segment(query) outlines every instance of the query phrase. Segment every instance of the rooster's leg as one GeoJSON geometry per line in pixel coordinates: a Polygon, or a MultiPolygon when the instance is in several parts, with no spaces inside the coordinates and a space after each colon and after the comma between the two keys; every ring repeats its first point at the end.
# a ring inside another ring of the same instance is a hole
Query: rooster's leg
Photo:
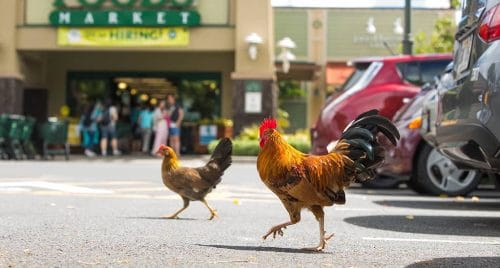
{"type": "Polygon", "coordinates": [[[169,216],[167,216],[164,218],[171,219],[176,219],[180,218],[177,216],[188,207],[190,202],[188,198],[182,197],[183,201],[183,207],[179,210],[173,214],[169,216]]]}
{"type": "Polygon", "coordinates": [[[207,207],[211,214],[210,218],[208,219],[211,220],[215,218],[215,217],[219,217],[218,216],[215,209],[209,206],[208,202],[204,199],[202,199],[201,202],[207,207]]]}
{"type": "Polygon", "coordinates": [[[320,239],[319,245],[317,247],[309,248],[304,248],[304,250],[315,251],[321,251],[325,248],[326,244],[327,241],[332,238],[334,234],[326,235],[326,232],[324,228],[324,214],[323,210],[321,206],[315,206],[311,207],[311,210],[315,216],[319,223],[320,239]]]}
{"type": "Polygon", "coordinates": [[[286,229],[287,226],[295,224],[299,222],[301,217],[300,212],[300,207],[297,207],[292,204],[293,203],[283,202],[283,204],[289,213],[290,217],[290,221],[282,224],[277,225],[273,227],[262,237],[264,240],[271,234],[273,234],[273,238],[276,238],[276,234],[283,236],[283,230],[281,229],[286,229]]]}

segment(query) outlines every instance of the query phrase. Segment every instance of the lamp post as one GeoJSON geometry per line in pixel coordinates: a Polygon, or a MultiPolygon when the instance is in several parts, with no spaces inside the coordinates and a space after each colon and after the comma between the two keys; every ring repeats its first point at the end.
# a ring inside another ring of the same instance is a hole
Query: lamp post
{"type": "Polygon", "coordinates": [[[297,47],[295,43],[291,38],[287,37],[285,37],[278,42],[277,45],[281,50],[280,54],[278,56],[279,60],[280,58],[282,62],[282,68],[284,73],[288,73],[290,68],[290,61],[294,60],[297,58],[296,57],[290,50],[297,47]]]}
{"type": "Polygon", "coordinates": [[[404,31],[404,35],[402,43],[403,49],[403,54],[411,55],[412,53],[412,48],[413,42],[411,39],[411,0],[406,0],[405,2],[404,21],[405,19],[404,31]]]}

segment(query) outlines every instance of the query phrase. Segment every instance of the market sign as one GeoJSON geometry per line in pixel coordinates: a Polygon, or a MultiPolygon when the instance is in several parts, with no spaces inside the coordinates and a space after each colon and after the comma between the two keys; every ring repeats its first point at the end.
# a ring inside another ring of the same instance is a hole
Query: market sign
{"type": "Polygon", "coordinates": [[[97,46],[101,47],[106,46],[118,47],[149,46],[187,46],[189,43],[189,32],[187,28],[181,27],[166,28],[150,27],[126,27],[78,28],[60,27],[58,30],[57,42],[59,46],[97,46]]]}
{"type": "Polygon", "coordinates": [[[76,9],[67,7],[63,0],[54,0],[53,6],[57,9],[50,13],[49,18],[51,25],[58,26],[74,26],[78,27],[107,26],[140,26],[154,27],[177,26],[193,26],[200,25],[200,15],[197,11],[189,9],[191,7],[193,0],[186,0],[182,1],[178,0],[140,0],[142,1],[134,0],[111,0],[112,6],[104,5],[107,0],[96,0],[92,1],[86,0],[77,0],[83,7],[76,9]]]}

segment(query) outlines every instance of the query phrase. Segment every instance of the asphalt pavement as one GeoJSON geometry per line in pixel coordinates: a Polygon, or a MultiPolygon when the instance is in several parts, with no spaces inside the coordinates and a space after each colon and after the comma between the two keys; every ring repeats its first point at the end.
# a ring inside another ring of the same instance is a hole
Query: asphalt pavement
{"type": "MultiPolygon", "coordinates": [[[[407,189],[385,190],[368,190],[355,186],[347,191],[347,205],[326,208],[326,231],[336,233],[323,253],[304,252],[301,248],[315,246],[318,242],[318,225],[310,212],[303,210],[301,222],[286,229],[283,237],[264,241],[260,238],[272,226],[288,220],[288,215],[278,200],[260,181],[252,158],[238,158],[225,175],[221,184],[208,197],[208,202],[218,210],[219,218],[208,222],[209,213],[201,203],[195,202],[176,220],[168,220],[161,217],[175,211],[183,204],[179,196],[163,187],[160,176],[160,159],[111,158],[87,160],[88,159],[44,161],[0,161],[0,267],[145,267],[185,266],[204,267],[210,266],[237,267],[495,267],[500,267],[500,193],[493,191],[477,191],[471,196],[461,198],[420,196],[407,189]]],[[[201,166],[207,157],[186,157],[183,164],[188,166],[201,166]]]]}

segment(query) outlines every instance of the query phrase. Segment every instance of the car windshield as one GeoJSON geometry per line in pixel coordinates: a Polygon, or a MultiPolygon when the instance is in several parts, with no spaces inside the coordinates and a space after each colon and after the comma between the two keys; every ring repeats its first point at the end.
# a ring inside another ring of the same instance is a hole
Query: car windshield
{"type": "Polygon", "coordinates": [[[352,85],[356,83],[361,78],[368,68],[370,66],[371,62],[364,62],[362,63],[356,63],[354,72],[351,74],[341,87],[342,92],[343,91],[348,88],[352,87],[352,85]]]}
{"type": "Polygon", "coordinates": [[[362,63],[356,63],[355,65],[356,69],[353,73],[347,80],[342,87],[342,91],[350,95],[366,87],[376,75],[383,65],[383,62],[364,62],[362,63]]]}

